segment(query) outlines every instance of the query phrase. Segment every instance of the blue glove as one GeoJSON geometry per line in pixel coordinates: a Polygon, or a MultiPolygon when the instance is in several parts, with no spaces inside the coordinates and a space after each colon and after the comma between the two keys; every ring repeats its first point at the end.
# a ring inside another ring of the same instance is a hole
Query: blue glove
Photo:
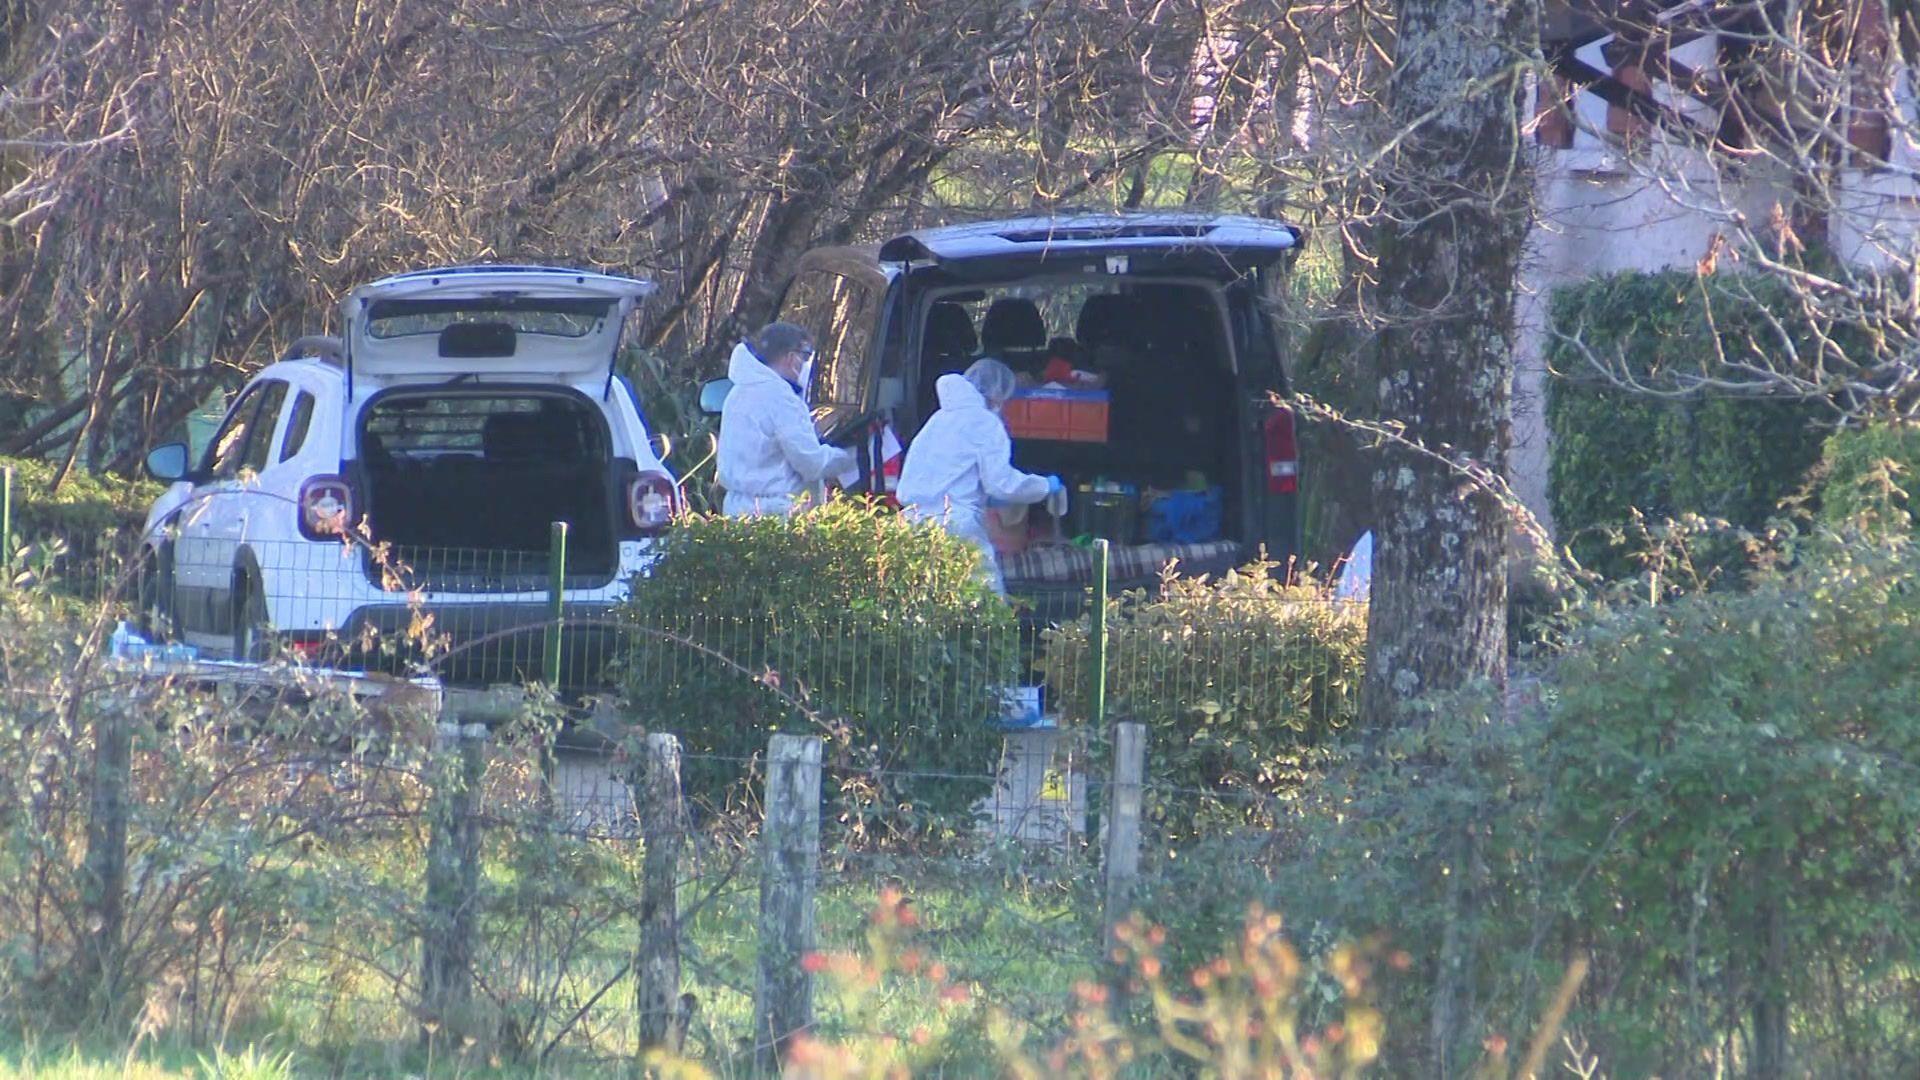
{"type": "Polygon", "coordinates": [[[1065,485],[1061,478],[1057,475],[1048,475],[1046,478],[1048,485],[1047,495],[1050,497],[1059,494],[1065,490],[1065,485]]]}

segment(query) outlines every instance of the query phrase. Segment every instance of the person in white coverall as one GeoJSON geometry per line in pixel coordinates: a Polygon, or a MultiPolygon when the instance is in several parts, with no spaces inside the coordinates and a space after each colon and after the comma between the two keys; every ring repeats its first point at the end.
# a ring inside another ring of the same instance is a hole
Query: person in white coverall
{"type": "Polygon", "coordinates": [[[1012,444],[999,410],[1015,391],[1015,377],[1009,368],[998,360],[983,357],[961,375],[943,374],[935,383],[939,406],[907,448],[896,495],[909,519],[937,521],[957,537],[975,544],[982,552],[984,570],[997,593],[1005,594],[1004,583],[985,520],[989,499],[1026,505],[1064,496],[1064,486],[1057,476],[1028,475],[1012,467],[1012,444]]]}
{"type": "Polygon", "coordinates": [[[733,385],[722,407],[717,456],[717,479],[726,492],[721,510],[728,516],[792,514],[810,496],[815,505],[824,496],[823,478],[842,474],[856,462],[853,452],[821,443],[802,392],[811,373],[813,350],[812,334],[795,324],[775,321],[735,347],[727,373],[733,385]]]}

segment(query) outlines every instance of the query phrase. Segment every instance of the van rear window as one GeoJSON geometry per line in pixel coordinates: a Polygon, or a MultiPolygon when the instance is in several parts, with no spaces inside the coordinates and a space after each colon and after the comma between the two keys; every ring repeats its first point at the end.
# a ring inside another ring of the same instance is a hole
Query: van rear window
{"type": "Polygon", "coordinates": [[[578,338],[597,332],[612,310],[614,301],[601,299],[502,297],[430,300],[402,299],[374,301],[368,313],[368,334],[382,339],[439,333],[451,325],[462,323],[502,323],[512,326],[516,333],[578,338]]]}

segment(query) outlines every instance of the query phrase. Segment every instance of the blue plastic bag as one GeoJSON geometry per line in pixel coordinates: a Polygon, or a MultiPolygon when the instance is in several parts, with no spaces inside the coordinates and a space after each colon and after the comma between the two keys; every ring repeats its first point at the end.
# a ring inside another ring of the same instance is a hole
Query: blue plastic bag
{"type": "Polygon", "coordinates": [[[1145,513],[1145,533],[1150,542],[1184,544],[1209,542],[1218,539],[1221,532],[1223,490],[1216,486],[1201,491],[1189,490],[1172,491],[1157,496],[1145,513]]]}

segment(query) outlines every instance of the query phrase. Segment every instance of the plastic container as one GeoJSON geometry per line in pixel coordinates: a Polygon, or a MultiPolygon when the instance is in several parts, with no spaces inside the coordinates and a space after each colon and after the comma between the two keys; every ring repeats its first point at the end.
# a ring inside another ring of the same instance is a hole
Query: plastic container
{"type": "Polygon", "coordinates": [[[1045,722],[1042,710],[1041,688],[1037,686],[1021,686],[1002,690],[1003,708],[999,721],[1001,728],[1016,730],[1041,726],[1045,722]]]}
{"type": "Polygon", "coordinates": [[[1019,389],[1004,406],[1001,414],[1013,438],[1077,442],[1104,443],[1108,441],[1110,395],[1106,390],[1043,388],[1019,389]]]}
{"type": "Polygon", "coordinates": [[[1133,485],[1098,482],[1092,485],[1082,485],[1076,491],[1068,512],[1067,531],[1075,536],[1089,536],[1106,539],[1115,544],[1133,544],[1138,533],[1139,515],[1139,490],[1133,485]]]}
{"type": "Polygon", "coordinates": [[[120,661],[147,663],[187,663],[197,660],[199,651],[194,647],[184,643],[166,643],[149,641],[123,619],[117,625],[108,640],[109,655],[120,661]]]}

